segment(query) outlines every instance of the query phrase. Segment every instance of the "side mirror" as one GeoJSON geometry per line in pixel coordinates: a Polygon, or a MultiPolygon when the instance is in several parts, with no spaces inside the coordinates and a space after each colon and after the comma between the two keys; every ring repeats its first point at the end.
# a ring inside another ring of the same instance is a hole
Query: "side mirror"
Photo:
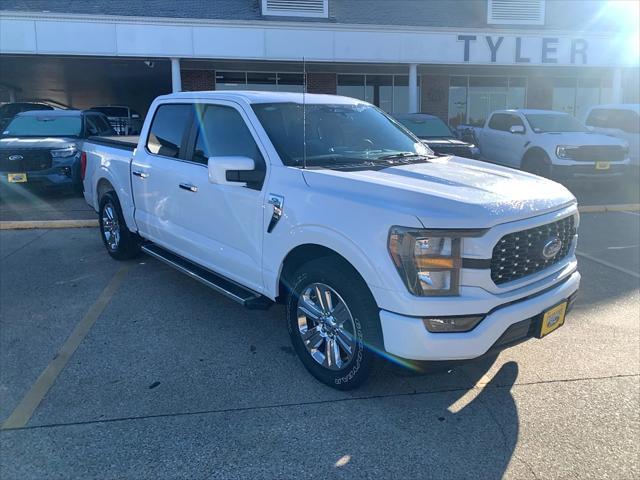
{"type": "Polygon", "coordinates": [[[250,173],[255,169],[255,163],[253,159],[247,157],[237,156],[220,156],[218,157],[210,157],[208,160],[208,172],[209,182],[214,184],[243,186],[248,182],[252,181],[250,173]]]}
{"type": "Polygon", "coordinates": [[[510,133],[515,134],[523,134],[525,133],[525,129],[524,126],[520,125],[512,125],[509,129],[510,133]]]}

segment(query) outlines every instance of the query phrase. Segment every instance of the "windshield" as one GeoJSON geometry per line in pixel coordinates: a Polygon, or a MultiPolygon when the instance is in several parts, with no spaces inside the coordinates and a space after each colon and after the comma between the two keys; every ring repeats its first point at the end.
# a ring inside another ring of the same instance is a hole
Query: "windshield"
{"type": "Polygon", "coordinates": [[[403,117],[398,119],[400,122],[419,138],[449,138],[454,136],[449,128],[441,119],[433,117],[403,117]]]}
{"type": "Polygon", "coordinates": [[[568,114],[524,114],[535,133],[555,132],[585,132],[589,130],[574,117],[568,114]]]}
{"type": "MultiPolygon", "coordinates": [[[[404,131],[378,109],[367,105],[319,104],[307,104],[306,109],[306,164],[310,166],[334,166],[360,164],[370,164],[378,161],[389,162],[393,160],[427,155],[432,153],[428,148],[404,131]]],[[[293,103],[272,103],[268,104],[254,104],[252,107],[285,165],[294,166],[302,166],[304,145],[303,138],[303,108],[301,104],[293,103]]]]}
{"type": "Polygon", "coordinates": [[[62,116],[54,117],[45,115],[39,116],[18,116],[11,121],[3,133],[4,136],[17,136],[40,137],[44,136],[51,137],[76,137],[80,135],[81,129],[81,120],[80,116],[62,116]]]}

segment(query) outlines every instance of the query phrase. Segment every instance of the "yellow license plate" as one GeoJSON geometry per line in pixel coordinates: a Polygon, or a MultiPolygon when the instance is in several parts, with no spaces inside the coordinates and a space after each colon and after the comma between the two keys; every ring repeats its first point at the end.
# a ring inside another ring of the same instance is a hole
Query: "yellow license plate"
{"type": "Polygon", "coordinates": [[[610,167],[610,162],[596,162],[595,166],[596,170],[608,170],[610,167]]]}
{"type": "Polygon", "coordinates": [[[25,173],[9,173],[8,176],[8,182],[11,183],[23,183],[27,182],[27,174],[25,173]]]}
{"type": "Polygon", "coordinates": [[[541,338],[552,332],[563,325],[565,320],[565,316],[567,307],[567,302],[564,302],[546,311],[543,315],[540,331],[539,337],[541,338]]]}

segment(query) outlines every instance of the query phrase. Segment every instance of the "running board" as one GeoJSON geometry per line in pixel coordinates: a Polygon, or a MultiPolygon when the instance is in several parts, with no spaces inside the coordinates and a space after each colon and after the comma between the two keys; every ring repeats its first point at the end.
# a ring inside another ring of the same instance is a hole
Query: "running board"
{"type": "Polygon", "coordinates": [[[206,269],[153,243],[149,243],[141,247],[144,252],[157,259],[169,265],[212,289],[250,309],[268,309],[273,303],[270,299],[206,269]]]}

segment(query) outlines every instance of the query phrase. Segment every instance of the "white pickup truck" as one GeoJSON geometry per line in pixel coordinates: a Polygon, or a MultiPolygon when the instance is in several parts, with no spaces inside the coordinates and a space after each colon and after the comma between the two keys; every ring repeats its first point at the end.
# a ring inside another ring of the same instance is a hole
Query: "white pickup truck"
{"type": "Polygon", "coordinates": [[[581,282],[575,255],[579,217],[575,198],[560,184],[526,173],[459,157],[435,157],[422,142],[374,106],[358,100],[332,96],[258,92],[190,92],[158,97],[152,104],[137,145],[105,140],[88,141],[84,147],[86,201],[99,213],[100,231],[109,255],[123,261],[143,251],[250,308],[266,308],[277,301],[286,304],[286,321],[292,343],[304,366],[319,380],[338,389],[354,388],[364,380],[380,356],[419,366],[424,361],[471,359],[533,337],[542,337],[563,324],[581,282]]]}
{"type": "Polygon", "coordinates": [[[481,158],[490,162],[517,168],[559,181],[578,179],[603,179],[623,176],[629,169],[629,151],[627,142],[605,135],[593,133],[571,115],[560,112],[544,110],[519,109],[493,112],[486,121],[484,128],[474,129],[481,154],[481,158]]]}

